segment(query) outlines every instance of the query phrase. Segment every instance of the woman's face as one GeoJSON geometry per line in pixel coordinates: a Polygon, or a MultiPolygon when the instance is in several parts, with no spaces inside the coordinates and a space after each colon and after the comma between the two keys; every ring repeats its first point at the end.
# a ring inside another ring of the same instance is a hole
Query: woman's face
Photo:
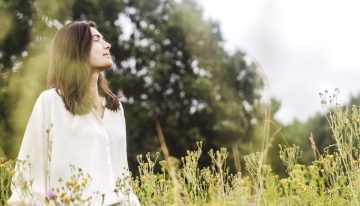
{"type": "Polygon", "coordinates": [[[93,69],[100,71],[107,69],[112,67],[113,62],[110,54],[110,50],[111,46],[108,42],[105,41],[103,37],[96,28],[91,27],[92,44],[91,45],[89,57],[89,66],[93,69]]]}

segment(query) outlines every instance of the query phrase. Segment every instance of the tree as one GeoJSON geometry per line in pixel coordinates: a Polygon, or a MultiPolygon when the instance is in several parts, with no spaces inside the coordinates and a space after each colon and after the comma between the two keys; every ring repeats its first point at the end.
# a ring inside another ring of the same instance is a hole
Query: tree
{"type": "Polygon", "coordinates": [[[11,153],[11,142],[14,132],[11,120],[11,112],[13,109],[13,100],[14,98],[9,89],[10,75],[19,67],[19,63],[23,61],[26,57],[26,47],[30,38],[30,29],[29,25],[32,18],[32,10],[30,1],[20,1],[0,1],[0,27],[2,28],[0,32],[0,110],[0,146],[4,151],[3,155],[11,153]]]}
{"type": "Polygon", "coordinates": [[[72,0],[65,0],[60,3],[54,2],[50,4],[45,0],[31,1],[17,0],[13,1],[3,0],[0,3],[0,15],[3,19],[0,22],[2,30],[0,36],[0,84],[1,88],[0,95],[0,145],[3,149],[6,156],[12,158],[16,157],[26,124],[35,100],[41,90],[46,89],[46,75],[48,56],[47,47],[51,36],[56,30],[57,23],[69,14],[67,9],[72,0]]]}
{"type": "Polygon", "coordinates": [[[172,155],[178,157],[183,155],[189,147],[199,140],[204,141],[204,150],[245,142],[249,139],[252,126],[249,122],[255,118],[252,109],[255,101],[259,99],[259,91],[262,87],[262,80],[258,74],[255,64],[247,64],[244,59],[245,54],[239,51],[230,56],[222,47],[222,40],[219,25],[215,22],[205,22],[201,15],[201,11],[193,1],[184,1],[178,4],[172,1],[129,1],[124,12],[124,18],[128,18],[132,25],[133,30],[129,39],[120,42],[128,48],[129,59],[125,60],[116,56],[116,62],[120,69],[109,73],[110,82],[115,90],[120,89],[126,100],[125,110],[128,123],[128,131],[129,140],[137,143],[129,148],[130,153],[159,150],[155,129],[155,122],[159,121],[164,131],[166,141],[172,155]]]}
{"type": "MultiPolygon", "coordinates": [[[[219,23],[211,21],[205,21],[202,16],[201,10],[193,0],[186,0],[179,2],[172,0],[131,0],[125,1],[115,0],[103,1],[75,0],[66,2],[53,8],[42,1],[30,3],[29,8],[33,11],[32,18],[38,19],[37,24],[31,30],[32,37],[41,37],[48,40],[61,22],[74,19],[91,19],[95,21],[106,39],[112,44],[111,50],[115,63],[114,68],[106,73],[111,88],[122,96],[127,121],[128,147],[130,168],[135,171],[136,159],[136,154],[151,151],[158,151],[160,147],[154,125],[159,122],[164,132],[171,155],[178,157],[184,154],[191,145],[196,146],[195,141],[200,140],[204,142],[204,150],[211,148],[217,149],[221,146],[247,145],[253,133],[257,117],[255,111],[260,98],[260,91],[263,86],[263,81],[258,72],[256,64],[246,61],[246,53],[239,51],[229,55],[222,47],[223,42],[219,23]]],[[[37,77],[43,80],[36,86],[32,87],[36,92],[29,95],[34,99],[44,86],[44,77],[37,77]]],[[[18,69],[23,73],[20,77],[29,75],[28,69],[32,62],[31,59],[18,69]]],[[[28,45],[33,45],[34,39],[26,41],[27,48],[35,48],[28,45]]],[[[46,65],[46,55],[36,60],[41,60],[41,65],[46,65]]],[[[40,54],[34,50],[29,50],[29,55],[40,54]]],[[[15,100],[21,97],[11,93],[15,100]]],[[[27,109],[22,113],[30,114],[27,109]]],[[[244,153],[247,147],[242,146],[244,153]]],[[[4,106],[4,112],[9,107],[4,106]]],[[[26,120],[20,124],[26,125],[26,120]]],[[[31,104],[26,107],[31,109],[31,104]]]]}

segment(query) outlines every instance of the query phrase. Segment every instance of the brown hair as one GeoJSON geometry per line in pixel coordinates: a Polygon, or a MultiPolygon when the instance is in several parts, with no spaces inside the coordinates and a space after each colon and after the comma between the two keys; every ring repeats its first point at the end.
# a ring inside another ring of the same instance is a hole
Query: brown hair
{"type": "MultiPolygon", "coordinates": [[[[63,101],[67,110],[73,114],[85,114],[89,112],[94,105],[94,101],[90,98],[89,91],[89,85],[91,74],[91,69],[87,66],[92,40],[90,28],[92,27],[96,28],[96,24],[91,21],[74,21],[66,25],[56,32],[52,40],[48,78],[48,86],[51,88],[56,88],[57,93],[60,91],[63,101]]],[[[97,83],[98,85],[100,95],[105,97],[106,101],[105,107],[116,112],[120,107],[119,96],[115,95],[110,89],[104,76],[101,72],[97,83]]]]}

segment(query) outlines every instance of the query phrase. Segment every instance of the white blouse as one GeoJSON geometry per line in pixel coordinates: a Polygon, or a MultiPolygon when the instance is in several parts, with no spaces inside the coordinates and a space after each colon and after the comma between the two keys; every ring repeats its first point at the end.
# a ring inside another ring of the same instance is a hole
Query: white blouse
{"type": "MultiPolygon", "coordinates": [[[[126,205],[140,205],[139,200],[131,189],[129,197],[122,193],[117,195],[114,191],[117,178],[122,178],[128,171],[128,166],[126,146],[126,132],[124,112],[120,103],[120,111],[114,112],[106,108],[102,119],[93,109],[90,113],[83,115],[73,115],[66,109],[62,99],[54,88],[45,91],[41,93],[36,102],[28,123],[18,157],[19,160],[26,160],[27,155],[31,164],[31,178],[28,170],[23,173],[24,179],[28,181],[33,177],[33,181],[30,190],[34,197],[39,197],[36,201],[37,205],[44,205],[44,198],[49,190],[48,186],[53,187],[60,187],[59,178],[66,180],[71,176],[70,164],[80,168],[91,177],[85,189],[85,196],[87,197],[98,191],[100,195],[94,200],[92,205],[109,205],[120,202],[126,202],[126,205]],[[105,194],[103,204],[101,194],[105,194]],[[50,178],[45,174],[49,170],[50,178]],[[48,144],[49,136],[52,144],[48,144]],[[52,156],[48,162],[48,154],[52,156]]],[[[13,178],[12,195],[8,202],[11,205],[17,205],[16,203],[23,198],[20,189],[16,182],[19,177],[19,172],[16,172],[13,178]]]]}

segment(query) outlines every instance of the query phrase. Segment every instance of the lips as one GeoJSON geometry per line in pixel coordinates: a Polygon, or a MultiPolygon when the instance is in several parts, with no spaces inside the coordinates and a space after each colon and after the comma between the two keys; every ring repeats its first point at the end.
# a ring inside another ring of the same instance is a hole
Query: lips
{"type": "Polygon", "coordinates": [[[110,53],[106,53],[102,56],[108,56],[106,55],[110,56],[110,53]]]}

